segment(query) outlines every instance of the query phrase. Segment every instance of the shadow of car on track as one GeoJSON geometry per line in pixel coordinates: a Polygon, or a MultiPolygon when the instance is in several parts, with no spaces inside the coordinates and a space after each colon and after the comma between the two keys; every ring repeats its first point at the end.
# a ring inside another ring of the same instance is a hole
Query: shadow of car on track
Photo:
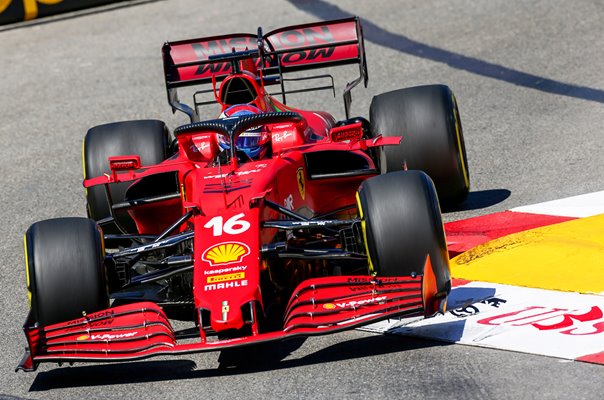
{"type": "MultiPolygon", "coordinates": [[[[58,368],[48,371],[39,372],[30,387],[30,391],[43,391],[62,388],[112,385],[203,378],[235,375],[274,370],[286,369],[324,363],[335,362],[446,345],[451,343],[440,342],[412,337],[402,338],[396,335],[380,335],[370,334],[368,336],[342,341],[299,358],[285,359],[303,345],[307,338],[297,338],[275,343],[269,343],[221,352],[218,358],[218,368],[197,369],[195,361],[183,359],[87,365],[80,365],[67,368],[58,368]]],[[[447,307],[452,310],[465,308],[472,304],[492,297],[495,293],[493,288],[457,287],[452,290],[447,307]]],[[[464,318],[454,322],[460,338],[465,323],[464,318]]],[[[452,324],[448,322],[449,330],[452,324]]]]}
{"type": "Polygon", "coordinates": [[[504,189],[489,189],[491,190],[474,191],[470,192],[464,202],[454,207],[446,208],[442,207],[442,212],[453,212],[475,210],[489,207],[505,201],[511,195],[511,191],[504,189]]]}
{"type": "Polygon", "coordinates": [[[464,287],[462,286],[453,288],[447,302],[447,313],[444,315],[437,315],[432,318],[418,321],[418,324],[412,323],[395,326],[387,330],[385,333],[395,335],[408,337],[416,337],[424,339],[438,340],[444,343],[456,343],[461,341],[465,332],[467,335],[466,325],[467,319],[481,312],[476,303],[482,303],[489,304],[497,308],[499,303],[506,301],[494,297],[496,293],[495,288],[483,287],[464,287]]]}
{"type": "MultiPolygon", "coordinates": [[[[197,364],[191,360],[166,360],[74,366],[39,372],[29,389],[32,392],[44,391],[63,388],[102,386],[203,378],[238,375],[258,372],[293,368],[325,363],[349,360],[431,347],[444,346],[449,344],[414,338],[401,338],[396,336],[370,334],[368,336],[336,343],[300,358],[281,360],[277,360],[265,357],[262,348],[243,350],[239,356],[240,363],[236,366],[232,357],[228,366],[222,365],[217,368],[207,369],[197,369],[197,364]],[[250,358],[250,351],[263,354],[262,358],[250,358]]],[[[282,343],[271,343],[273,349],[284,345],[287,349],[292,344],[282,343]]],[[[284,349],[279,349],[278,354],[284,349]]]]}
{"type": "Polygon", "coordinates": [[[447,300],[447,310],[454,310],[466,307],[477,302],[483,301],[494,296],[497,291],[493,288],[471,287],[454,287],[451,292],[447,300]]]}

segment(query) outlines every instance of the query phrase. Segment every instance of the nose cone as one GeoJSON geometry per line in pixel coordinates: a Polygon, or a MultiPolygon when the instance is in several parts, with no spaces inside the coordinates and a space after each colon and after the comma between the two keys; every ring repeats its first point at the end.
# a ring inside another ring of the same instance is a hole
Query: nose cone
{"type": "MultiPolygon", "coordinates": [[[[259,287],[260,263],[259,245],[260,237],[259,208],[240,208],[233,205],[224,209],[224,193],[219,193],[222,206],[211,207],[206,201],[214,197],[204,196],[206,202],[201,208],[209,214],[195,216],[194,261],[194,297],[197,308],[202,310],[202,323],[205,328],[211,327],[214,332],[241,329],[247,323],[252,322],[249,314],[250,304],[262,303],[259,287]]],[[[238,194],[244,193],[243,188],[238,194]]],[[[248,204],[244,201],[243,206],[248,204]]]]}

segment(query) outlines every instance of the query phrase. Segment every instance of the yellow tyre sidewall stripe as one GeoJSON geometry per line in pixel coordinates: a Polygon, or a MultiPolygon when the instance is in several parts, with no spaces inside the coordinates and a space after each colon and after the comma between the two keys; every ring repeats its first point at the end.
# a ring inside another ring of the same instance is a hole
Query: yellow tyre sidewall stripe
{"type": "Polygon", "coordinates": [[[28,295],[28,301],[31,309],[32,301],[31,283],[30,276],[29,260],[28,251],[27,238],[27,234],[25,234],[23,238],[24,248],[25,265],[26,279],[26,283],[28,295]]]}
{"type": "Polygon", "coordinates": [[[456,135],[457,147],[459,151],[460,161],[461,166],[465,184],[468,189],[470,184],[469,181],[469,176],[467,167],[465,164],[465,160],[463,152],[463,147],[461,142],[460,123],[458,112],[457,104],[455,96],[451,93],[452,100],[456,135]]]}
{"type": "Polygon", "coordinates": [[[369,251],[367,237],[367,231],[366,224],[358,190],[356,194],[356,199],[358,207],[359,212],[359,216],[361,220],[361,225],[363,236],[365,250],[367,255],[369,271],[371,275],[377,275],[373,265],[369,251]]]}
{"type": "MultiPolygon", "coordinates": [[[[83,177],[85,181],[87,179],[86,168],[85,147],[85,142],[86,144],[85,138],[82,142],[82,149],[81,153],[82,161],[83,177]]],[[[88,188],[84,187],[86,203],[86,207],[88,216],[92,215],[88,201],[88,188]]]]}

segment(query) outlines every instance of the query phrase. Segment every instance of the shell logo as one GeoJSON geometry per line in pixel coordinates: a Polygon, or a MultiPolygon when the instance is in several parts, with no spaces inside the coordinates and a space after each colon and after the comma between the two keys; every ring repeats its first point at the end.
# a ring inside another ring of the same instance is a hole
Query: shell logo
{"type": "Polygon", "coordinates": [[[323,308],[328,310],[332,310],[336,308],[336,305],[331,303],[327,303],[323,305],[323,308]]]}
{"type": "Polygon", "coordinates": [[[241,262],[244,257],[250,253],[250,250],[248,246],[242,243],[236,242],[225,242],[213,246],[207,249],[202,255],[202,260],[210,263],[211,266],[226,264],[237,262],[241,262]]]}
{"type": "Polygon", "coordinates": [[[90,339],[90,336],[86,334],[82,335],[76,338],[77,341],[82,341],[90,339]]]}

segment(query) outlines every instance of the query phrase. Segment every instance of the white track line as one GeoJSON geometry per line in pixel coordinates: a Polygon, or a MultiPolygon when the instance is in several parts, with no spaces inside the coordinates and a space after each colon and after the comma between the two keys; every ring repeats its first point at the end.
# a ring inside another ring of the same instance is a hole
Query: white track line
{"type": "Polygon", "coordinates": [[[511,209],[511,211],[518,212],[570,217],[582,218],[600,214],[604,214],[604,191],[600,191],[583,195],[575,196],[558,200],[551,201],[525,206],[518,207],[511,209]]]}
{"type": "Polygon", "coordinates": [[[472,282],[466,285],[453,288],[448,302],[450,310],[446,314],[420,320],[416,318],[398,321],[390,320],[368,326],[364,330],[382,333],[429,338],[448,342],[549,356],[573,360],[583,356],[604,352],[604,296],[585,295],[480,282],[472,282]]]}

